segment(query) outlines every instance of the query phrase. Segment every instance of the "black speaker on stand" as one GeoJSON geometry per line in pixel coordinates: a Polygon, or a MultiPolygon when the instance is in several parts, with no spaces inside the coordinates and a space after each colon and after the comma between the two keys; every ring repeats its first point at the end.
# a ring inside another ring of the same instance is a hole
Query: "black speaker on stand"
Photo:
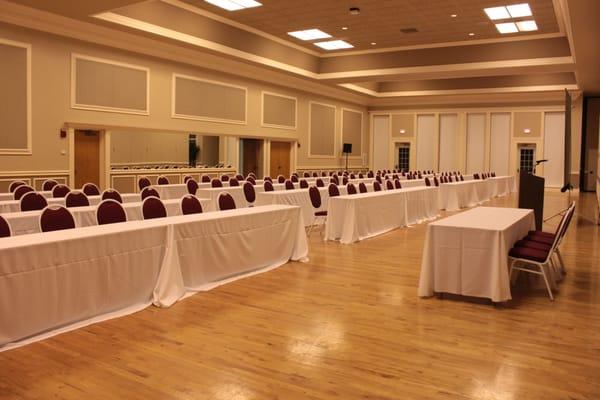
{"type": "Polygon", "coordinates": [[[346,156],[346,160],[345,169],[347,172],[348,168],[348,157],[349,155],[352,151],[352,143],[344,143],[343,146],[343,152],[346,156]]]}

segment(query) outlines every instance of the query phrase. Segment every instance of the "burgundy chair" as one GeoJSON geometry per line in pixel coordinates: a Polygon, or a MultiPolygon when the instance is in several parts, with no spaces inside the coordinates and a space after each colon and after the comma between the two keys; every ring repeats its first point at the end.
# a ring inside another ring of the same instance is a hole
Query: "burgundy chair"
{"type": "Polygon", "coordinates": [[[230,181],[228,180],[230,179],[228,175],[222,175],[221,177],[221,181],[224,182],[230,181]]]}
{"type": "Polygon", "coordinates": [[[319,187],[323,187],[325,186],[324,182],[321,178],[317,178],[315,182],[316,182],[316,186],[319,187]]]}
{"type": "Polygon", "coordinates": [[[479,178],[479,174],[475,173],[473,176],[474,179],[478,180],[479,178]]]}
{"type": "Polygon", "coordinates": [[[211,180],[210,176],[206,175],[202,175],[201,180],[202,183],[207,183],[211,182],[211,180]]]}
{"type": "Polygon", "coordinates": [[[338,188],[337,185],[332,183],[333,184],[329,184],[328,189],[329,197],[333,197],[340,196],[340,193],[338,188]]]}
{"type": "Polygon", "coordinates": [[[169,179],[164,176],[160,175],[162,176],[159,176],[157,181],[158,185],[168,185],[169,183],[169,179]]]}
{"type": "Polygon", "coordinates": [[[496,177],[496,173],[494,172],[492,172],[491,175],[491,177],[496,177]]]}
{"type": "Polygon", "coordinates": [[[42,210],[48,205],[46,198],[41,194],[37,192],[29,192],[24,194],[20,200],[20,210],[24,212],[25,211],[42,210]]]}
{"type": "Polygon", "coordinates": [[[390,180],[386,180],[386,189],[388,190],[392,190],[394,189],[394,185],[392,181],[390,180]]]}
{"type": "Polygon", "coordinates": [[[430,179],[427,177],[425,177],[425,185],[428,187],[432,186],[431,185],[430,179]]]}
{"type": "Polygon", "coordinates": [[[270,182],[272,181],[265,180],[263,186],[264,184],[264,191],[266,192],[270,192],[274,191],[274,188],[272,183],[270,182]]]}
{"type": "Polygon", "coordinates": [[[381,191],[382,190],[381,183],[378,181],[374,181],[373,184],[373,188],[375,192],[381,191]]]}
{"type": "Polygon", "coordinates": [[[222,181],[216,178],[213,178],[211,181],[211,187],[214,188],[219,187],[223,187],[222,181]]]}
{"type": "Polygon", "coordinates": [[[9,192],[12,193],[20,186],[26,186],[26,183],[23,181],[13,181],[9,186],[9,192]]]}
{"type": "Polygon", "coordinates": [[[350,179],[356,179],[356,175],[353,173],[352,172],[349,176],[350,179]]]}
{"type": "Polygon", "coordinates": [[[359,179],[363,179],[364,177],[365,176],[361,173],[359,173],[358,176],[359,179]]]}
{"type": "Polygon", "coordinates": [[[83,193],[87,196],[96,196],[100,195],[100,191],[98,187],[98,186],[93,183],[87,183],[83,185],[82,189],[83,193]]]}
{"type": "Polygon", "coordinates": [[[42,184],[42,191],[51,191],[58,183],[56,180],[50,179],[46,179],[42,184]]]}
{"type": "Polygon", "coordinates": [[[379,183],[381,185],[383,181],[382,180],[381,176],[377,176],[375,179],[375,181],[379,183]]]}
{"type": "Polygon", "coordinates": [[[284,183],[286,179],[285,178],[283,175],[278,175],[277,180],[278,183],[284,183]]]}
{"type": "Polygon", "coordinates": [[[101,196],[101,200],[103,201],[109,199],[111,199],[117,201],[118,203],[122,203],[123,202],[122,198],[120,194],[117,190],[110,188],[104,191],[101,196]]]}
{"type": "Polygon", "coordinates": [[[246,200],[249,204],[249,206],[252,206],[256,199],[256,193],[253,184],[249,182],[245,182],[243,186],[244,195],[246,200]]]}
{"type": "MultiPolygon", "coordinates": [[[[127,216],[125,211],[120,202],[110,198],[103,199],[96,209],[96,216],[97,224],[100,225],[127,222],[127,216]]],[[[114,192],[118,194],[115,190],[114,192]]]]}
{"type": "Polygon", "coordinates": [[[263,181],[268,181],[272,183],[273,181],[271,177],[269,176],[265,176],[263,179],[263,181]]]}
{"type": "Polygon", "coordinates": [[[374,176],[374,175],[372,171],[368,171],[367,176],[369,178],[373,178],[374,176]]]}
{"type": "Polygon", "coordinates": [[[151,197],[155,197],[159,199],[160,199],[160,196],[156,189],[155,189],[152,187],[147,187],[143,189],[141,193],[141,199],[143,202],[146,198],[151,197]]]}
{"type": "Polygon", "coordinates": [[[195,195],[197,191],[199,186],[197,182],[193,179],[191,178],[187,180],[186,184],[188,193],[192,195],[195,195]]]}
{"type": "Polygon", "coordinates": [[[17,187],[13,193],[14,199],[16,200],[20,200],[26,193],[33,192],[35,191],[33,187],[26,185],[21,185],[17,187]]]}
{"type": "Polygon", "coordinates": [[[304,179],[301,179],[299,183],[300,188],[305,189],[309,187],[309,186],[308,182],[304,179]]]}
{"type": "Polygon", "coordinates": [[[71,191],[66,195],[65,200],[65,204],[67,208],[76,207],[85,207],[90,205],[88,198],[84,192],[78,191],[71,191]]]}
{"type": "Polygon", "coordinates": [[[188,179],[189,180],[193,178],[189,175],[185,175],[183,179],[183,183],[187,183],[188,179]]]}
{"type": "Polygon", "coordinates": [[[65,207],[58,205],[50,205],[43,209],[40,218],[40,227],[42,232],[46,232],[70,229],[75,229],[75,221],[70,211],[65,207]]]}
{"type": "Polygon", "coordinates": [[[10,226],[6,220],[1,216],[0,217],[0,238],[6,237],[10,237],[12,233],[11,230],[10,226]]]}
{"type": "Polygon", "coordinates": [[[362,193],[367,193],[368,191],[366,184],[364,182],[360,182],[359,185],[359,192],[362,193]]]}
{"type": "Polygon", "coordinates": [[[326,177],[327,176],[327,172],[323,171],[321,173],[321,177],[326,177]]]}
{"type": "Polygon", "coordinates": [[[233,198],[229,193],[225,192],[221,192],[218,197],[218,206],[220,211],[231,210],[232,210],[236,209],[236,205],[234,200],[233,198]]]}
{"type": "Polygon", "coordinates": [[[285,189],[288,190],[294,190],[295,188],[294,183],[290,180],[285,180],[285,189]]]}
{"type": "Polygon", "coordinates": [[[234,177],[239,181],[243,181],[244,179],[243,175],[239,174],[238,174],[234,177]]]}
{"type": "Polygon", "coordinates": [[[309,195],[312,205],[315,210],[314,217],[309,229],[308,234],[309,236],[318,218],[326,219],[327,215],[327,210],[318,211],[322,204],[320,192],[317,187],[313,186],[309,188],[309,195]]]}
{"type": "Polygon", "coordinates": [[[331,176],[330,180],[330,184],[340,185],[339,184],[339,180],[337,176],[336,175],[332,175],[334,176],[331,176]]]}
{"type": "Polygon", "coordinates": [[[140,179],[139,177],[138,184],[139,190],[141,191],[145,188],[151,185],[151,183],[149,179],[145,177],[141,177],[140,179]]]}
{"type": "Polygon", "coordinates": [[[202,206],[198,198],[191,194],[187,194],[182,197],[180,203],[181,211],[182,215],[199,214],[203,212],[202,206]]]}
{"type": "Polygon", "coordinates": [[[347,189],[347,194],[350,195],[357,194],[357,190],[355,185],[351,183],[349,183],[346,185],[347,189]]]}
{"type": "Polygon", "coordinates": [[[317,178],[319,176],[317,172],[313,172],[312,175],[312,177],[317,178]]]}
{"type": "Polygon", "coordinates": [[[447,177],[448,183],[452,183],[453,181],[453,179],[451,175],[450,175],[448,176],[447,177]]]}
{"type": "Polygon", "coordinates": [[[394,185],[396,189],[402,189],[401,181],[399,179],[395,179],[394,181],[394,185]]]}
{"type": "Polygon", "coordinates": [[[434,184],[437,188],[439,185],[439,181],[437,177],[438,176],[434,176],[434,184]]]}
{"type": "Polygon", "coordinates": [[[460,181],[464,181],[464,179],[463,175],[460,175],[459,177],[460,181]]]}
{"type": "Polygon", "coordinates": [[[349,181],[348,177],[344,176],[342,179],[342,185],[347,185],[349,181]]]}
{"type": "Polygon", "coordinates": [[[166,209],[163,203],[158,197],[151,196],[144,199],[142,205],[143,220],[161,218],[165,218],[167,215],[166,209]]]}
{"type": "Polygon", "coordinates": [[[246,183],[251,183],[252,185],[256,185],[256,181],[255,178],[254,178],[250,176],[249,175],[246,179],[246,183]]]}
{"type": "Polygon", "coordinates": [[[237,178],[231,178],[229,181],[229,186],[232,187],[236,187],[240,186],[239,181],[238,182],[237,178]]]}
{"type": "Polygon", "coordinates": [[[290,177],[290,181],[294,183],[297,183],[299,180],[297,175],[293,175],[290,177]]]}

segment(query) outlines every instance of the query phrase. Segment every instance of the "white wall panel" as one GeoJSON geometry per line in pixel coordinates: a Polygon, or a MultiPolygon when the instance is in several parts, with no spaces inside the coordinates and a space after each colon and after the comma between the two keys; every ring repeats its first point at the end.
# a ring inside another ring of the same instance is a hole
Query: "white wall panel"
{"type": "Polygon", "coordinates": [[[434,149],[435,147],[435,115],[417,115],[417,170],[423,170],[438,169],[435,165],[434,149]]]}
{"type": "Polygon", "coordinates": [[[458,116],[455,114],[440,114],[440,127],[439,150],[439,171],[454,171],[459,169],[458,150],[458,116]]]}
{"type": "Polygon", "coordinates": [[[544,166],[545,185],[549,187],[563,187],[564,163],[565,127],[565,115],[561,112],[555,112],[553,113],[545,113],[544,122],[544,154],[543,158],[549,160],[544,166]]]}
{"type": "Polygon", "coordinates": [[[485,130],[486,114],[467,114],[467,148],[466,171],[467,174],[480,173],[485,170],[484,156],[485,152],[485,130]]]}
{"type": "Polygon", "coordinates": [[[373,170],[388,169],[388,159],[390,140],[390,125],[389,116],[374,116],[373,121],[373,170]]]}
{"type": "Polygon", "coordinates": [[[510,141],[511,117],[510,113],[491,113],[491,141],[490,164],[490,171],[496,172],[497,176],[509,175],[510,141]]]}

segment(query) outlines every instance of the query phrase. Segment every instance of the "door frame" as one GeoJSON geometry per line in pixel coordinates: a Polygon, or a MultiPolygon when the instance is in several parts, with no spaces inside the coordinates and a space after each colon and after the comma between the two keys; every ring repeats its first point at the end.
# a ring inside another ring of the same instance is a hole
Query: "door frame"
{"type": "MultiPolygon", "coordinates": [[[[101,190],[107,189],[110,185],[110,131],[102,129],[90,129],[99,132],[99,185],[101,190]]],[[[70,127],[67,129],[69,164],[69,180],[68,184],[72,189],[75,182],[75,131],[78,129],[87,129],[85,128],[80,128],[70,127]]]]}

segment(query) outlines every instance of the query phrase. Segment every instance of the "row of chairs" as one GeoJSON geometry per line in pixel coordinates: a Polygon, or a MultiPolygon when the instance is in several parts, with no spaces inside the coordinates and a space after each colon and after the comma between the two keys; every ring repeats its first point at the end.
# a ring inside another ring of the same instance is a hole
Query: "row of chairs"
{"type": "Polygon", "coordinates": [[[482,179],[486,179],[494,177],[496,177],[496,173],[494,172],[488,172],[484,173],[480,173],[482,174],[476,173],[473,176],[473,178],[477,180],[482,179]]]}
{"type": "MultiPolygon", "coordinates": [[[[54,180],[45,180],[42,185],[42,191],[51,191],[54,198],[64,198],[71,190],[67,185],[61,184],[54,180]]],[[[13,181],[9,186],[9,190],[13,195],[15,200],[19,200],[27,193],[36,191],[35,189],[22,181],[13,181]]],[[[100,190],[97,185],[90,183],[85,183],[82,188],[81,191],[88,196],[100,195],[100,190]]]]}

